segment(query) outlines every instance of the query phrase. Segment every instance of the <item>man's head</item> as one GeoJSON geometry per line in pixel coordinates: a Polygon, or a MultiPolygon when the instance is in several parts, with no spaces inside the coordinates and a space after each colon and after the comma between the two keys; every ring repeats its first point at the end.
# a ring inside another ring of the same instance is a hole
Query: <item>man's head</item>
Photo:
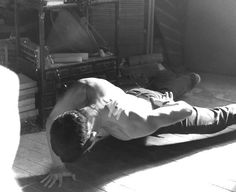
{"type": "Polygon", "coordinates": [[[95,139],[91,131],[92,128],[89,123],[89,118],[86,113],[81,112],[83,111],[78,111],[72,110],[74,111],[69,111],[62,114],[57,117],[53,123],[51,129],[50,134],[51,144],[52,148],[55,153],[55,154],[59,156],[63,162],[71,162],[75,161],[93,145],[95,139]]]}

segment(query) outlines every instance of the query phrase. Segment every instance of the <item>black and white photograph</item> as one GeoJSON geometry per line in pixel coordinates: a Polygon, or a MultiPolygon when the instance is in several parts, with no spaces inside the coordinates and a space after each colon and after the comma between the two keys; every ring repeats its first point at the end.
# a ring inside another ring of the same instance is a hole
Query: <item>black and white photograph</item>
{"type": "Polygon", "coordinates": [[[0,149],[1,191],[22,192],[204,192],[236,192],[236,10],[236,0],[0,0],[0,116],[1,128],[0,149]]]}

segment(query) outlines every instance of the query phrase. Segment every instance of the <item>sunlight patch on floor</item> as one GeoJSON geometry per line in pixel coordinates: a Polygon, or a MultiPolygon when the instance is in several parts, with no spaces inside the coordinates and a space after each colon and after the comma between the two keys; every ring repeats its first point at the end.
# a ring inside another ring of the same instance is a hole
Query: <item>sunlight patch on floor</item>
{"type": "Polygon", "coordinates": [[[148,192],[157,191],[165,192],[176,191],[192,191],[206,191],[210,192],[225,191],[236,191],[236,147],[236,143],[226,145],[217,147],[205,150],[197,153],[169,163],[160,166],[152,167],[139,171],[133,173],[115,180],[111,183],[105,184],[107,185],[103,187],[107,189],[113,189],[108,191],[120,191],[117,187],[124,186],[127,188],[123,191],[150,191],[148,192]]]}

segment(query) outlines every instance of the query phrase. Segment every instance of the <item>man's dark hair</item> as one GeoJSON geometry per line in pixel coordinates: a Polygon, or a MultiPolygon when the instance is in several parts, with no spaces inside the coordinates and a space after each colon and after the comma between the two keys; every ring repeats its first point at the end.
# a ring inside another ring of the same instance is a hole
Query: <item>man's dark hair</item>
{"type": "Polygon", "coordinates": [[[52,149],[55,153],[55,154],[59,156],[63,162],[72,162],[77,160],[86,150],[90,144],[91,144],[89,131],[87,126],[88,118],[86,115],[78,111],[68,111],[57,117],[55,121],[53,122],[50,133],[51,145],[52,149]]]}

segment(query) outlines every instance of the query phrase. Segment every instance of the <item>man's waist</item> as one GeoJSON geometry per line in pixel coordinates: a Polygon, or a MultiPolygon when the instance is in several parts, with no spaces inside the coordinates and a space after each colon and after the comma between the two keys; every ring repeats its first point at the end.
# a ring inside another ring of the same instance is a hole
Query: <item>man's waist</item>
{"type": "Polygon", "coordinates": [[[131,89],[125,92],[128,94],[133,95],[137,97],[145,99],[149,101],[151,97],[152,98],[159,99],[161,98],[163,94],[159,92],[150,90],[149,89],[141,88],[135,88],[131,89]]]}

